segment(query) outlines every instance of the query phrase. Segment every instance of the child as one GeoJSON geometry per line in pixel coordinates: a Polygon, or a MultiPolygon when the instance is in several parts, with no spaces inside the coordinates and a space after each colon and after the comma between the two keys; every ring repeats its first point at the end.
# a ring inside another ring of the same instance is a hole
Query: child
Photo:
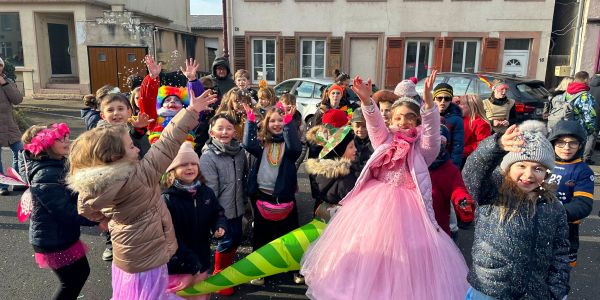
{"type": "Polygon", "coordinates": [[[264,80],[259,81],[259,90],[257,94],[258,102],[256,106],[259,110],[262,116],[267,112],[265,111],[269,109],[277,103],[277,98],[275,92],[273,88],[268,86],[267,82],[264,80]]]}
{"type": "Polygon", "coordinates": [[[280,109],[286,113],[290,113],[293,109],[295,111],[292,120],[296,125],[297,130],[302,146],[302,152],[296,163],[297,170],[304,160],[308,151],[308,147],[306,139],[306,124],[303,119],[301,112],[297,111],[297,107],[296,96],[292,94],[288,93],[284,93],[280,98],[278,105],[280,109]]]}
{"type": "MultiPolygon", "coordinates": [[[[217,273],[231,265],[242,238],[242,220],[245,211],[246,195],[244,185],[247,172],[246,154],[237,139],[235,130],[236,120],[226,114],[217,114],[210,121],[210,138],[207,142],[200,159],[200,166],[201,172],[206,180],[206,185],[214,191],[220,205],[224,208],[228,231],[224,238],[219,241],[215,254],[215,265],[213,274],[217,273]]],[[[216,293],[228,296],[234,293],[233,288],[227,288],[216,293]]]]}
{"type": "Polygon", "coordinates": [[[453,98],[454,103],[458,105],[462,111],[464,133],[464,137],[463,160],[461,166],[463,166],[468,156],[477,149],[480,142],[491,135],[491,127],[488,120],[486,119],[485,112],[483,105],[479,96],[471,94],[453,98]]]}
{"type": "Polygon", "coordinates": [[[390,121],[391,117],[391,108],[395,101],[400,98],[394,93],[390,91],[385,90],[381,90],[374,93],[373,95],[373,99],[376,103],[383,118],[386,126],[389,126],[390,121]]]}
{"type": "Polygon", "coordinates": [[[141,88],[137,87],[132,90],[130,95],[129,98],[132,109],[134,115],[138,115],[140,111],[139,106],[139,101],[138,103],[139,97],[139,93],[140,89],[141,88]]]}
{"type": "MultiPolygon", "coordinates": [[[[203,280],[208,277],[208,270],[210,266],[210,239],[213,234],[215,238],[221,238],[226,231],[226,221],[223,210],[219,204],[212,190],[206,186],[199,168],[199,157],[194,151],[191,143],[185,142],[181,147],[176,157],[167,169],[167,173],[163,178],[163,185],[167,190],[163,192],[162,196],[167,205],[172,219],[178,246],[177,251],[168,263],[169,281],[170,290],[174,292],[203,280]]],[[[197,300],[209,299],[211,295],[202,295],[188,298],[197,300]]]]}
{"type": "Polygon", "coordinates": [[[569,254],[569,262],[572,267],[576,266],[578,247],[579,249],[579,225],[583,219],[587,217],[591,213],[592,209],[594,190],[594,173],[588,165],[582,160],[584,145],[587,137],[587,133],[577,121],[568,121],[560,120],[554,127],[548,139],[553,144],[554,148],[556,164],[550,177],[547,182],[558,186],[557,193],[558,199],[562,202],[566,212],[569,231],[569,239],[570,243],[569,254]]]}
{"type": "Polygon", "coordinates": [[[176,155],[188,132],[197,125],[198,114],[216,100],[206,92],[198,97],[193,97],[188,108],[180,111],[166,127],[159,139],[142,159],[138,158],[139,150],[135,147],[125,126],[113,126],[105,128],[97,128],[82,134],[73,144],[70,158],[70,174],[68,180],[69,186],[75,191],[79,193],[78,210],[80,214],[91,220],[108,224],[113,244],[112,285],[113,290],[112,299],[172,299],[166,294],[167,282],[167,263],[177,249],[177,244],[170,215],[165,203],[160,200],[161,191],[158,183],[160,178],[176,155]]]}
{"type": "Polygon", "coordinates": [[[416,84],[410,79],[405,79],[398,83],[394,90],[394,94],[396,94],[399,98],[404,97],[408,97],[413,99],[420,103],[422,103],[422,99],[421,98],[418,94],[416,90],[416,84]]]}
{"type": "Polygon", "coordinates": [[[356,158],[354,171],[357,179],[364,167],[374,151],[374,149],[369,138],[365,119],[361,108],[359,107],[354,111],[352,116],[351,123],[352,129],[354,133],[354,143],[356,150],[356,158]]]}
{"type": "Polygon", "coordinates": [[[70,131],[65,122],[48,126],[32,126],[24,133],[22,140],[25,149],[19,156],[22,176],[30,186],[32,201],[32,209],[30,217],[29,238],[35,252],[35,259],[39,267],[51,269],[59,279],[60,284],[54,294],[53,299],[76,299],[85,283],[90,272],[88,261],[86,257],[87,248],[80,238],[80,225],[92,226],[97,225],[78,215],[76,205],[77,201],[76,197],[67,187],[64,182],[66,171],[66,158],[69,154],[69,137],[70,131]]]}
{"type": "Polygon", "coordinates": [[[247,94],[252,100],[253,104],[257,104],[256,103],[259,99],[257,95],[257,93],[254,89],[250,88],[249,84],[251,83],[250,75],[248,71],[243,69],[240,69],[235,72],[234,77],[235,83],[238,88],[243,92],[247,94]]]}
{"type": "MultiPolygon", "coordinates": [[[[248,192],[254,213],[253,249],[256,250],[273,240],[289,232],[298,227],[298,213],[295,196],[297,189],[297,171],[295,164],[302,151],[300,140],[297,131],[297,126],[292,120],[295,111],[293,107],[288,114],[274,106],[267,111],[265,117],[261,123],[259,132],[254,113],[248,105],[244,104],[247,115],[247,119],[244,134],[243,144],[246,151],[255,158],[255,163],[251,166],[248,178],[248,192]]],[[[250,283],[257,285],[261,285],[265,282],[261,278],[250,283]]]]}
{"type": "Polygon", "coordinates": [[[391,130],[386,129],[381,114],[370,97],[372,89],[370,80],[365,84],[359,76],[355,78],[352,88],[360,98],[370,138],[375,150],[352,191],[340,202],[342,206],[315,243],[311,245],[303,257],[301,264],[301,272],[305,277],[308,288],[307,295],[313,299],[463,299],[468,286],[465,279],[467,267],[459,250],[445,233],[439,230],[431,205],[431,183],[426,165],[433,162],[439,151],[439,115],[430,94],[437,72],[433,71],[425,84],[425,101],[422,110],[416,100],[399,101],[392,107],[391,130]]]}
{"type": "Polygon", "coordinates": [[[235,124],[236,138],[239,138],[243,136],[246,119],[246,114],[244,110],[243,104],[251,105],[251,99],[248,95],[238,88],[233,88],[226,93],[223,97],[220,105],[215,114],[226,114],[232,118],[236,122],[235,124]]]}
{"type": "Polygon", "coordinates": [[[526,124],[510,126],[504,134],[495,134],[481,142],[478,148],[467,160],[463,173],[465,183],[472,197],[478,203],[472,252],[473,262],[467,278],[471,286],[466,299],[564,299],[569,292],[568,231],[565,209],[544,181],[554,166],[554,152],[551,144],[545,137],[545,125],[540,122],[536,125],[526,124]]]}
{"type": "Polygon", "coordinates": [[[83,102],[86,107],[80,110],[81,118],[83,119],[86,126],[86,130],[92,129],[96,127],[99,120],[101,120],[99,109],[99,104],[94,94],[88,94],[83,97],[83,102]]]}

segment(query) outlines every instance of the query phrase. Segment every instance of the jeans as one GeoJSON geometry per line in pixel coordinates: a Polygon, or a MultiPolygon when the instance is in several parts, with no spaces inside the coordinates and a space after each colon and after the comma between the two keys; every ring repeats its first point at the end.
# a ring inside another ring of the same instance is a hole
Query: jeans
{"type": "MultiPolygon", "coordinates": [[[[19,172],[18,159],[18,155],[19,151],[23,150],[23,145],[20,141],[14,143],[9,146],[13,154],[12,168],[17,172],[19,172]]],[[[1,153],[2,155],[1,146],[0,148],[0,173],[4,174],[3,171],[4,170],[2,164],[2,158],[1,153]]],[[[0,184],[0,189],[4,189],[8,188],[8,186],[3,184],[0,184]]]]}
{"type": "Polygon", "coordinates": [[[497,300],[496,298],[486,295],[482,293],[471,287],[470,287],[467,292],[465,300],[497,300]]]}

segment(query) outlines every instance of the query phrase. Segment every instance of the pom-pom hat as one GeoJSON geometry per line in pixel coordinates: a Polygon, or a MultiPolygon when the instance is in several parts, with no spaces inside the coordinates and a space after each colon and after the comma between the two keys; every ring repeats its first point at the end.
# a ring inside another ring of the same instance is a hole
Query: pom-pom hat
{"type": "Polygon", "coordinates": [[[192,163],[199,164],[199,157],[197,153],[193,149],[192,143],[188,142],[184,142],[181,146],[176,156],[172,162],[169,166],[166,171],[168,172],[174,169],[179,166],[184,165],[188,163],[192,163]]]}
{"type": "Polygon", "coordinates": [[[510,152],[505,155],[500,165],[503,172],[507,172],[512,164],[521,161],[528,161],[540,163],[550,170],[554,168],[555,164],[555,160],[554,149],[550,142],[546,137],[547,132],[545,124],[539,121],[529,120],[524,122],[518,127],[522,134],[522,139],[524,142],[521,152],[510,152]]]}
{"type": "Polygon", "coordinates": [[[406,96],[410,97],[414,97],[418,95],[418,94],[416,90],[416,85],[410,80],[403,80],[397,85],[394,91],[394,93],[400,97],[406,96]]]}

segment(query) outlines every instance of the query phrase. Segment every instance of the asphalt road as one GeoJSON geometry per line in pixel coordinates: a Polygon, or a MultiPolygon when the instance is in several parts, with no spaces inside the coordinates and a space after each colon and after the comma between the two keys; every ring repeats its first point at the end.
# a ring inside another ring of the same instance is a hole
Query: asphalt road
{"type": "MultiPolygon", "coordinates": [[[[19,223],[15,213],[21,192],[14,192],[9,196],[0,197],[0,278],[0,299],[50,299],[58,281],[49,270],[38,268],[33,257],[33,251],[28,241],[28,223],[19,223]]],[[[592,215],[584,221],[580,229],[581,243],[578,265],[571,273],[571,293],[568,299],[599,299],[600,291],[600,219],[598,215],[599,201],[596,199],[592,215]]],[[[110,299],[111,289],[110,263],[101,260],[104,243],[97,228],[82,228],[82,239],[89,247],[88,258],[91,268],[91,273],[79,298],[84,299],[110,299]]],[[[79,103],[66,101],[38,101],[28,100],[22,106],[29,118],[36,123],[41,124],[57,122],[67,122],[71,128],[73,137],[79,134],[85,129],[79,117],[79,103]]],[[[265,287],[257,287],[246,284],[239,286],[233,297],[220,297],[214,296],[210,299],[307,299],[304,295],[307,286],[293,284],[291,273],[276,276],[268,279],[265,287]]],[[[310,198],[308,181],[303,170],[301,169],[299,182],[300,190],[298,200],[301,224],[308,222],[311,217],[310,213],[313,203],[310,198]]],[[[469,264],[470,262],[470,246],[472,242],[472,230],[461,230],[459,237],[459,246],[469,264]]],[[[6,147],[2,152],[2,159],[5,166],[9,166],[11,153],[6,147]]],[[[249,253],[250,248],[246,246],[240,249],[240,256],[249,253]]],[[[594,171],[600,174],[600,167],[593,166],[594,171]]],[[[594,194],[600,195],[598,185],[594,194]]],[[[600,156],[596,156],[595,160],[600,163],[600,156]]]]}

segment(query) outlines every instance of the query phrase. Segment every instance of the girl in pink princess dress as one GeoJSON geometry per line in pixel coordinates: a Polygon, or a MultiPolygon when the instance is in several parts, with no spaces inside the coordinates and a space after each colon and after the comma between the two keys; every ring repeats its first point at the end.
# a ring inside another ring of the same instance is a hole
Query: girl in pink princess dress
{"type": "Polygon", "coordinates": [[[366,121],[369,138],[375,150],[357,181],[355,188],[341,201],[342,207],[330,222],[319,239],[311,245],[303,257],[301,271],[308,286],[307,294],[311,299],[328,300],[333,299],[356,300],[377,299],[463,299],[468,287],[466,277],[468,269],[460,252],[447,234],[436,223],[432,207],[431,183],[427,167],[436,159],[440,145],[440,121],[439,114],[431,96],[431,89],[437,72],[433,71],[425,84],[423,108],[419,107],[419,103],[409,98],[401,98],[392,105],[392,118],[389,131],[378,109],[370,97],[371,91],[371,81],[364,82],[358,75],[354,80],[353,91],[359,96],[366,121]]]}

